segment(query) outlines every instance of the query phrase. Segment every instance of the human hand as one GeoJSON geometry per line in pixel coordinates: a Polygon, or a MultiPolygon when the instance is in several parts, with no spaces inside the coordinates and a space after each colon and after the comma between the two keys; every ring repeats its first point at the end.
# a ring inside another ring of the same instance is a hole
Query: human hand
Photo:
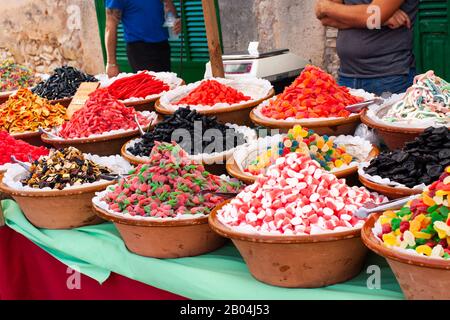
{"type": "Polygon", "coordinates": [[[317,0],[316,2],[315,11],[316,17],[320,20],[326,17],[326,12],[330,2],[329,0],[317,0]]]}
{"type": "Polygon", "coordinates": [[[405,26],[409,29],[411,28],[411,21],[409,17],[405,12],[400,9],[398,9],[389,20],[385,22],[384,25],[392,29],[396,29],[405,26]]]}
{"type": "Polygon", "coordinates": [[[176,19],[173,29],[173,31],[176,35],[180,34],[182,30],[182,26],[181,19],[177,18],[179,19],[176,19]]]}
{"type": "Polygon", "coordinates": [[[120,71],[119,67],[115,64],[107,64],[106,69],[106,73],[110,79],[111,78],[117,76],[120,72],[120,71]]]}

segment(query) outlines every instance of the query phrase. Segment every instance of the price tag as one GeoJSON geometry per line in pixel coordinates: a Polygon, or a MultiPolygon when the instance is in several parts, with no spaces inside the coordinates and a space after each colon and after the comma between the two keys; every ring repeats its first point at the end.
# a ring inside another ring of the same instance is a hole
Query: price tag
{"type": "Polygon", "coordinates": [[[97,82],[84,82],[80,84],[80,86],[72,100],[72,101],[67,109],[67,115],[70,119],[76,111],[77,111],[83,107],[88,99],[90,94],[96,90],[97,90],[101,83],[97,82]]]}

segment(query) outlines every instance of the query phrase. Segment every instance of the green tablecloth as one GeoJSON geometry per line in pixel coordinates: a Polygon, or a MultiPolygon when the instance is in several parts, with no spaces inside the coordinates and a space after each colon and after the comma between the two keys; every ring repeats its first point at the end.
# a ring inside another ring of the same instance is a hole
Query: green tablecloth
{"type": "Polygon", "coordinates": [[[109,276],[111,271],[161,289],[192,299],[350,299],[402,299],[403,295],[397,282],[385,260],[375,255],[370,255],[366,265],[378,265],[381,269],[381,289],[368,289],[366,283],[369,276],[365,270],[357,277],[345,283],[317,289],[296,289],[280,288],[260,283],[252,277],[239,253],[231,243],[212,253],[197,257],[163,260],[143,257],[130,253],[125,246],[113,224],[109,223],[70,230],[50,230],[38,229],[29,223],[16,203],[10,200],[3,200],[2,205],[7,225],[32,241],[64,264],[73,267],[77,267],[80,272],[103,283],[109,276]]]}

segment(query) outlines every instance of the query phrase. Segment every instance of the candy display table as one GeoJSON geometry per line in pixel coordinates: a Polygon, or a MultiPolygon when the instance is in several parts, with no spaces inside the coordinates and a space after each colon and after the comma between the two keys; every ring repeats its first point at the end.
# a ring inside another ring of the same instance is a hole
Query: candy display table
{"type": "Polygon", "coordinates": [[[114,226],[108,223],[71,230],[53,230],[37,229],[26,220],[16,203],[6,199],[2,204],[7,226],[0,229],[0,298],[39,298],[64,299],[79,298],[112,299],[117,298],[126,299],[178,299],[182,296],[192,299],[323,299],[404,299],[398,284],[384,259],[371,254],[367,260],[367,265],[357,277],[344,283],[317,289],[292,289],[275,287],[258,282],[250,274],[243,260],[234,246],[230,244],[212,253],[192,258],[172,259],[162,260],[142,257],[128,252],[114,226]],[[81,272],[81,290],[69,290],[65,284],[70,276],[67,272],[67,266],[77,267],[81,272]],[[366,284],[370,276],[366,271],[369,264],[380,267],[380,289],[369,289],[366,284]]]}

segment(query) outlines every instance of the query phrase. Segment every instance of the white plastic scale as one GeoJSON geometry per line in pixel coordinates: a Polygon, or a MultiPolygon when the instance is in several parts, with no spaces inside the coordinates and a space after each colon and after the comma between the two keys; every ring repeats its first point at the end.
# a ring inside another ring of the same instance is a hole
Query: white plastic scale
{"type": "MultiPolygon", "coordinates": [[[[259,42],[250,42],[248,52],[225,55],[223,55],[223,60],[225,75],[226,78],[234,79],[239,78],[263,78],[273,83],[298,76],[304,68],[310,62],[292,53],[287,49],[277,50],[261,53],[258,50],[259,42]]],[[[206,65],[205,78],[212,77],[210,61],[206,65]]]]}

